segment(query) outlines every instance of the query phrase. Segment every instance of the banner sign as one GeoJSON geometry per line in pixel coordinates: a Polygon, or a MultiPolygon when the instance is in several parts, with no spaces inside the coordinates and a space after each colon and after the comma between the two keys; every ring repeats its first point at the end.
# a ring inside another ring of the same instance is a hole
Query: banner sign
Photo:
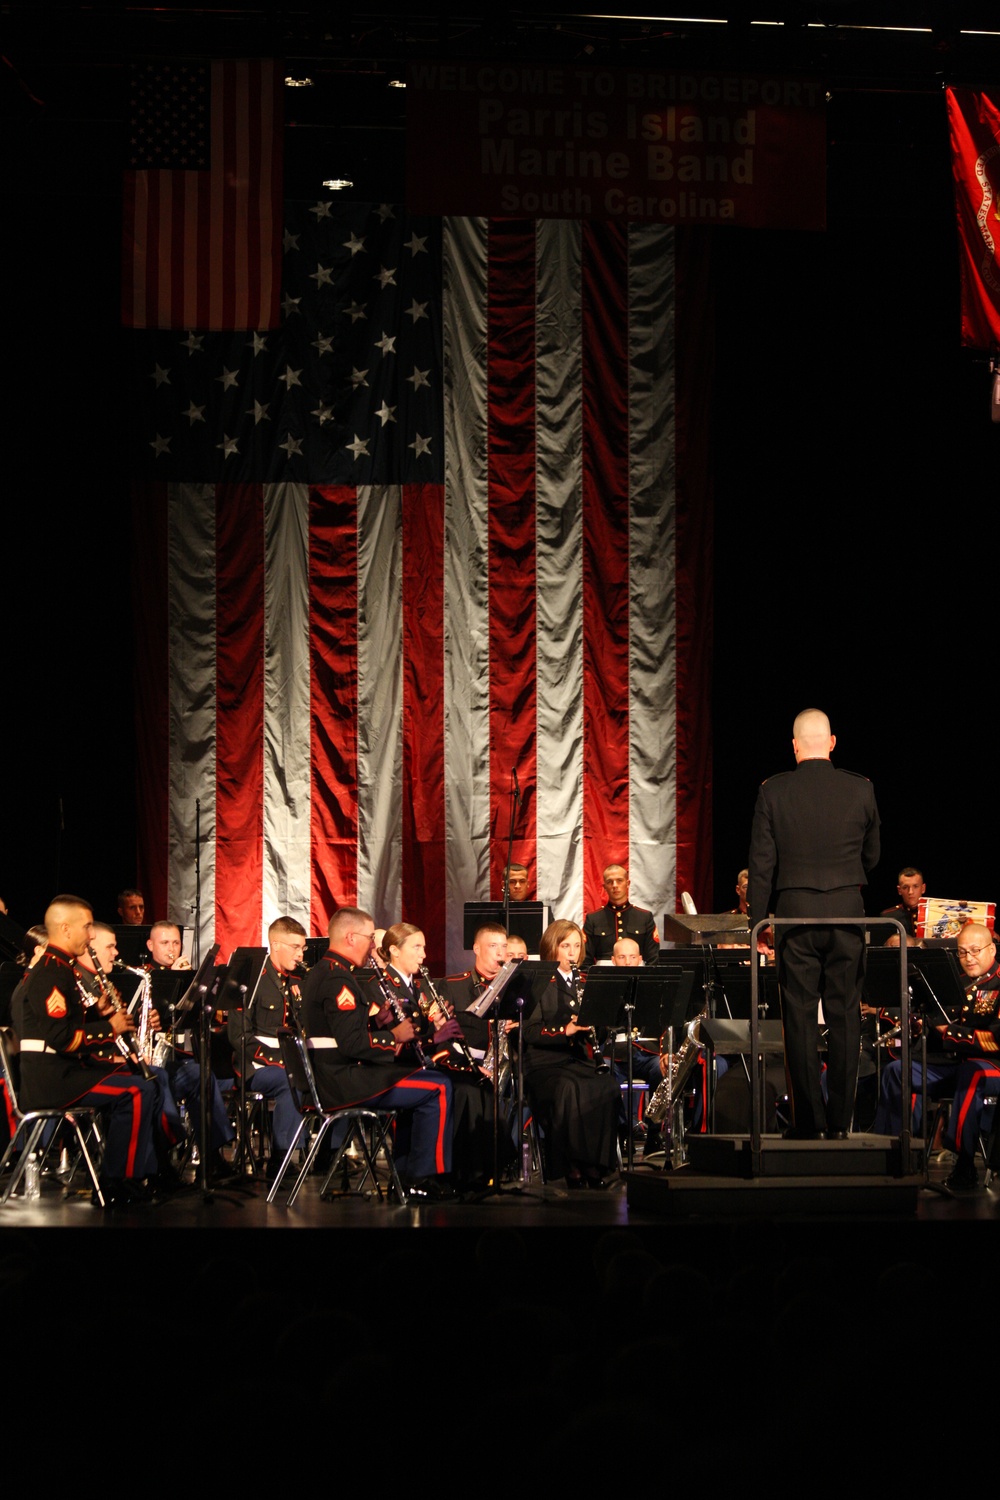
{"type": "Polygon", "coordinates": [[[540,217],[812,229],[825,228],[825,88],[815,79],[724,73],[674,73],[517,64],[427,62],[410,67],[407,98],[407,201],[410,212],[531,218],[540,217]]]}
{"type": "Polygon", "coordinates": [[[1000,105],[985,94],[965,89],[946,90],[960,249],[961,283],[961,344],[985,350],[1000,339],[1000,105]]]}

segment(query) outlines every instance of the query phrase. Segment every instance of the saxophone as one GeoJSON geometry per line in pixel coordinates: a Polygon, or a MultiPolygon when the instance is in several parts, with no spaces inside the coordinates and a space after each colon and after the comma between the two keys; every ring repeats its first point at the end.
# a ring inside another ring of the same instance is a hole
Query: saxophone
{"type": "Polygon", "coordinates": [[[670,1057],[665,1075],[647,1102],[645,1116],[647,1123],[658,1124],[671,1113],[673,1104],[694,1068],[699,1051],[703,1050],[703,1045],[700,1041],[700,1027],[708,1012],[707,1005],[694,1019],[687,1023],[685,1039],[678,1051],[670,1057]]]}

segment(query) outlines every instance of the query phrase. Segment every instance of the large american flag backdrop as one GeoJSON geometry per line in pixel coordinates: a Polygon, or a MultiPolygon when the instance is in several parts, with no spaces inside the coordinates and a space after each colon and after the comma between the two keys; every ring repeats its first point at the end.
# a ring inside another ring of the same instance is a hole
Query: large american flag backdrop
{"type": "Polygon", "coordinates": [[[289,913],[321,933],[337,905],[361,903],[383,924],[404,917],[425,929],[432,966],[463,962],[462,902],[500,893],[514,771],[522,792],[512,851],[555,914],[576,917],[601,902],[601,868],[612,859],[629,862],[633,899],[660,914],[685,887],[706,903],[711,884],[709,677],[712,553],[705,439],[711,335],[705,321],[706,239],[658,226],[406,218],[398,207],[324,202],[285,204],[282,322],[269,332],[133,331],[135,518],[137,552],[140,880],[155,911],[192,921],[199,824],[202,941],[255,942],[276,914],[289,913]]]}

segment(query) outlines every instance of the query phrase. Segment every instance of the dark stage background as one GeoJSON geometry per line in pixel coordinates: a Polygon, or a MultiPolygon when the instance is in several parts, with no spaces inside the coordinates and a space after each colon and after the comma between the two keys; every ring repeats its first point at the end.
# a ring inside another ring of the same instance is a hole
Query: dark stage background
{"type": "MultiPolygon", "coordinates": [[[[899,864],[920,864],[935,895],[996,898],[996,529],[1000,481],[1000,427],[990,427],[988,367],[958,345],[958,275],[943,93],[923,87],[835,89],[829,111],[829,226],[824,235],[718,230],[711,248],[716,296],[704,324],[717,349],[712,434],[716,519],[714,719],[715,905],[729,907],[736,871],[744,862],[756,786],[762,777],[791,765],[790,724],[799,707],[825,707],[839,739],[837,763],[872,776],[881,806],[884,856],[868,901],[872,910],[891,903],[899,864]]],[[[110,917],[117,887],[134,879],[135,824],[130,579],[145,563],[130,550],[123,434],[123,333],[118,329],[120,85],[106,64],[80,57],[47,77],[39,65],[4,77],[6,503],[4,509],[6,712],[0,893],[24,924],[40,919],[46,901],[60,887],[79,891],[110,917]],[[75,101],[85,78],[98,94],[85,107],[75,101]]],[[[390,173],[358,197],[396,197],[399,185],[390,173]]]]}

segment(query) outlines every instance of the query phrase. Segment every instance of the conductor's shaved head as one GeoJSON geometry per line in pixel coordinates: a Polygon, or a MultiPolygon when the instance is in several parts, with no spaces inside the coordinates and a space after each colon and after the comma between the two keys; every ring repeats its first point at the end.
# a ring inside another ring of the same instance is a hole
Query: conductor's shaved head
{"type": "Polygon", "coordinates": [[[793,726],[793,749],[797,760],[809,759],[828,758],[835,745],[835,737],[831,734],[830,723],[827,715],[821,710],[811,708],[802,711],[796,716],[793,726]]]}

